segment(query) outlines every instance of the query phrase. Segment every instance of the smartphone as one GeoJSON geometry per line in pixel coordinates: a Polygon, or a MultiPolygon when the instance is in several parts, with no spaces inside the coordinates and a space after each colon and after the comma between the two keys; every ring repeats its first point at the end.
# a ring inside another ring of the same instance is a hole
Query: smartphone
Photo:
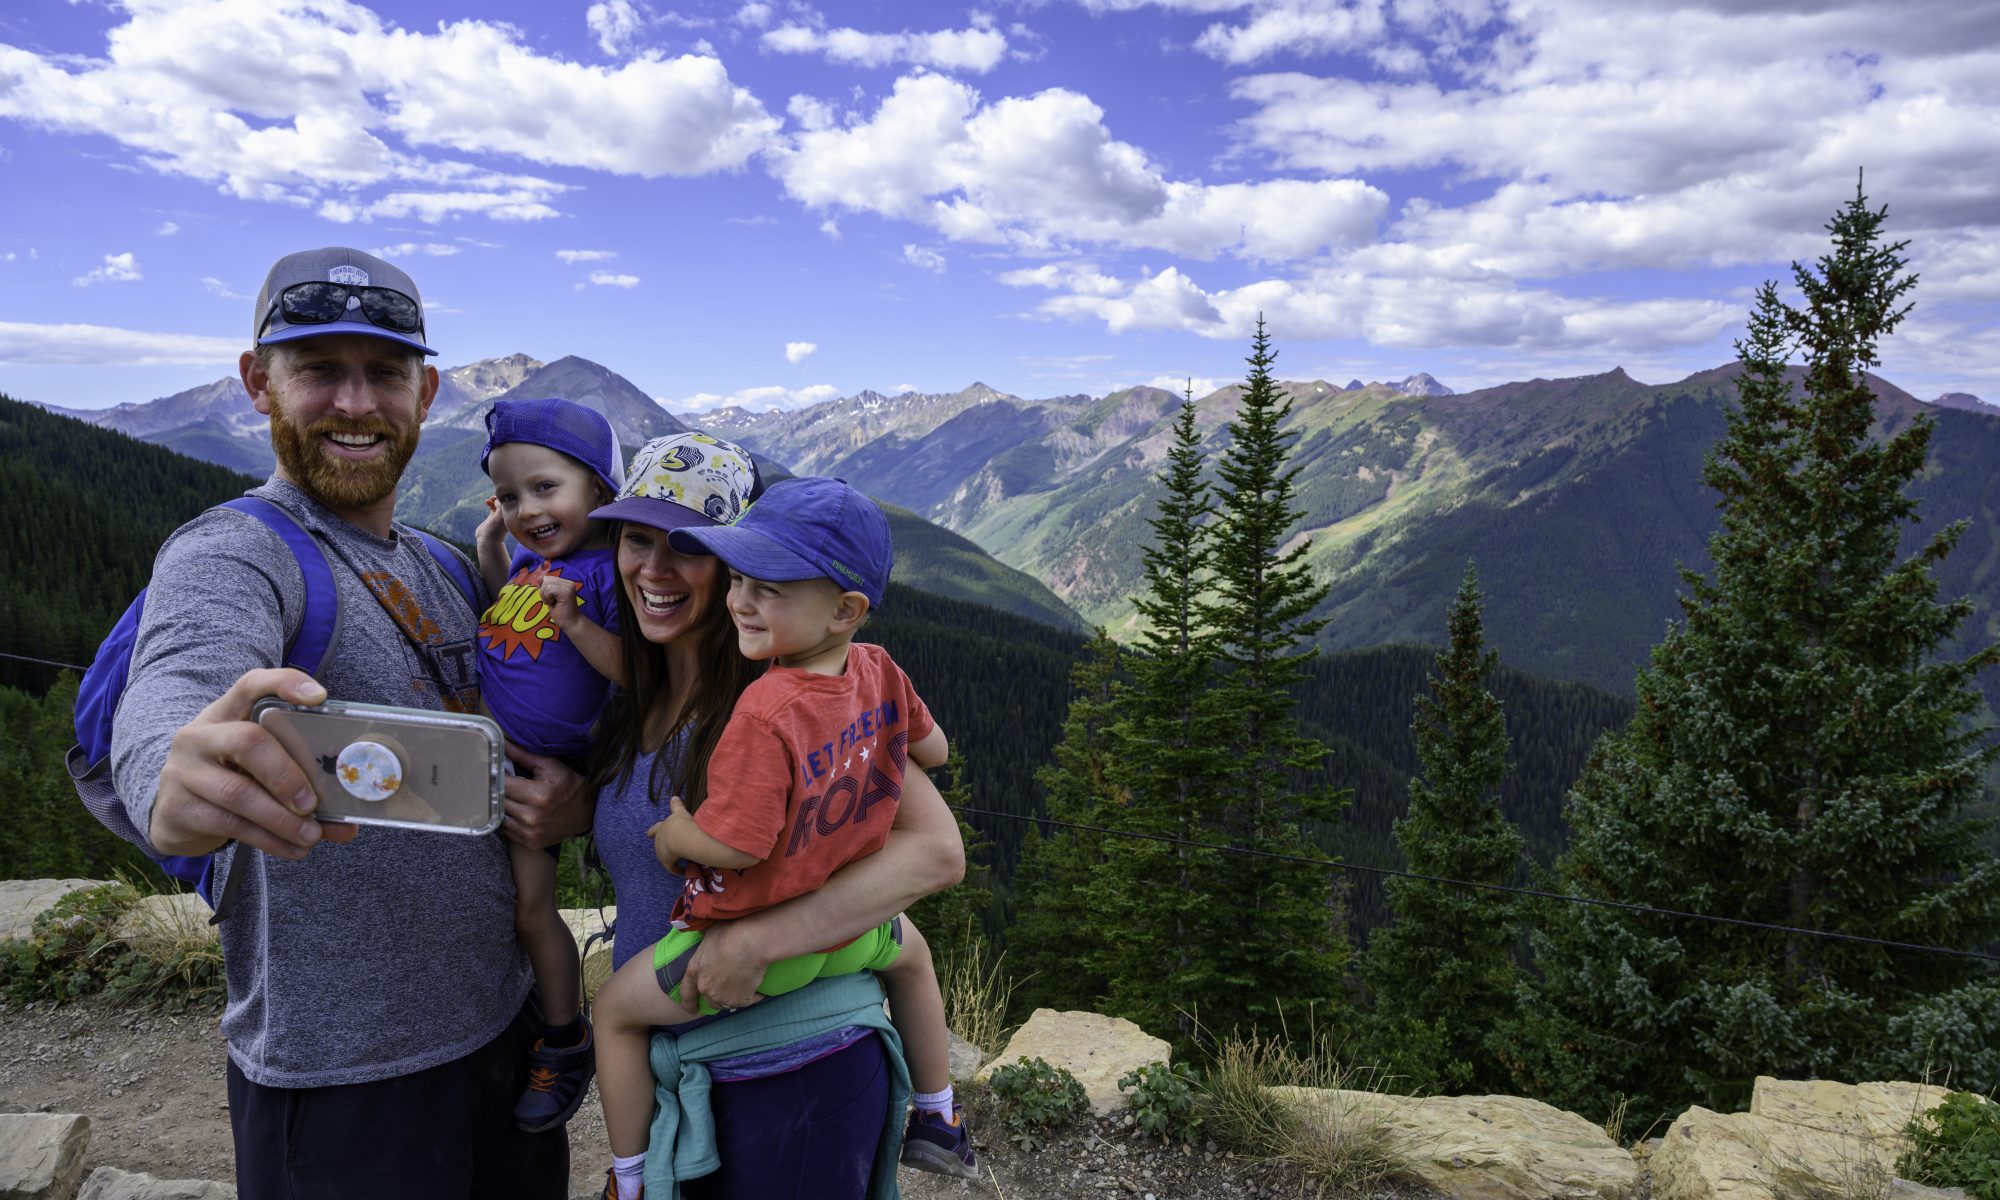
{"type": "Polygon", "coordinates": [[[492,833],[503,819],[504,738],[497,724],[485,716],[336,701],[302,707],[268,697],[255,704],[252,717],[280,743],[305,772],[317,796],[316,819],[471,834],[492,833]]]}

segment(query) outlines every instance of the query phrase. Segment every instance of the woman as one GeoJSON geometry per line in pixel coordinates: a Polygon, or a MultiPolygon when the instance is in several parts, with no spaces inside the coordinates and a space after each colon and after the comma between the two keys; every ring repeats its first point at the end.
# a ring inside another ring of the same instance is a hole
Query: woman
{"type": "MultiPolygon", "coordinates": [[[[591,515],[613,521],[620,584],[621,641],[628,688],[618,695],[601,726],[591,779],[599,788],[593,830],[598,851],[612,877],[619,901],[614,966],[663,938],[682,880],[660,867],[645,829],[665,815],[667,797],[705,795],[705,766],[739,695],[761,668],[741,658],[724,601],[728,580],[714,558],[681,555],[668,545],[667,530],[732,521],[752,499],[757,476],[746,451],[700,434],[683,434],[652,441],[635,456],[621,498],[591,515]]],[[[683,1183],[686,1197],[864,1196],[885,1124],[900,1133],[901,1112],[890,1113],[890,1077],[902,1068],[885,1057],[884,1040],[863,1025],[848,1025],[709,1063],[719,1171],[683,1183]]],[[[884,849],[836,874],[817,892],[709,931],[681,983],[690,1005],[703,995],[720,1008],[756,1003],[755,988],[770,962],[847,941],[963,876],[963,850],[954,820],[930,781],[914,770],[907,776],[895,826],[884,849]]]]}

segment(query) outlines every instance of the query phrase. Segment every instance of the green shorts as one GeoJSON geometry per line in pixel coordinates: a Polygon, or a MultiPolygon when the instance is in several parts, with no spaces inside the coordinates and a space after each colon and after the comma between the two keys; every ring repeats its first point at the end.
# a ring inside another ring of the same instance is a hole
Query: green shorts
{"type": "MultiPolygon", "coordinates": [[[[832,951],[805,954],[771,964],[756,990],[764,996],[775,996],[796,990],[818,978],[885,968],[895,962],[901,951],[902,935],[900,917],[873,928],[846,945],[832,951]]],[[[652,963],[662,991],[677,1002],[680,998],[679,984],[694,950],[704,936],[698,931],[677,929],[654,945],[652,963]]],[[[720,1012],[703,997],[699,1011],[705,1015],[720,1012]]]]}

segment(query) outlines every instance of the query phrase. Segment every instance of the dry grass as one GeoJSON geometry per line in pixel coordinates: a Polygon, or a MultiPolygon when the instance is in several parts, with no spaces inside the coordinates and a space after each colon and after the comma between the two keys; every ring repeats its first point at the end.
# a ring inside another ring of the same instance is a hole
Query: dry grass
{"type": "Polygon", "coordinates": [[[1320,1186],[1336,1194],[1371,1194],[1404,1170],[1407,1165],[1394,1148],[1389,1127],[1374,1113],[1335,1101],[1298,1105],[1273,1090],[1290,1087],[1334,1091],[1377,1091],[1383,1079],[1376,1070],[1344,1066],[1338,1055],[1338,1044],[1329,1034],[1317,1033],[1298,1043],[1251,1034],[1223,1039],[1203,1084],[1199,1107],[1207,1131],[1234,1151],[1256,1158],[1286,1162],[1300,1168],[1320,1186]]]}
{"type": "Polygon", "coordinates": [[[963,944],[967,949],[946,957],[939,965],[939,980],[949,1028],[990,1058],[1001,1050],[1010,1031],[1004,1018],[1016,983],[1004,973],[1004,953],[990,956],[983,940],[972,934],[963,944]]]}

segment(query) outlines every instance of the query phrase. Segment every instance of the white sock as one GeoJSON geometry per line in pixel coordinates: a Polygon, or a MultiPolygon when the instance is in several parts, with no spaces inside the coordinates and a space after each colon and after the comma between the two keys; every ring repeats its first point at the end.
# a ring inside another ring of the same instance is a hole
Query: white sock
{"type": "Polygon", "coordinates": [[[913,1093],[912,1103],[918,1110],[934,1112],[949,1120],[952,1114],[954,1098],[952,1086],[948,1082],[942,1090],[934,1093],[913,1093]]]}
{"type": "Polygon", "coordinates": [[[645,1153],[632,1157],[613,1157],[613,1171],[616,1181],[618,1200],[637,1200],[641,1192],[645,1153]]]}

